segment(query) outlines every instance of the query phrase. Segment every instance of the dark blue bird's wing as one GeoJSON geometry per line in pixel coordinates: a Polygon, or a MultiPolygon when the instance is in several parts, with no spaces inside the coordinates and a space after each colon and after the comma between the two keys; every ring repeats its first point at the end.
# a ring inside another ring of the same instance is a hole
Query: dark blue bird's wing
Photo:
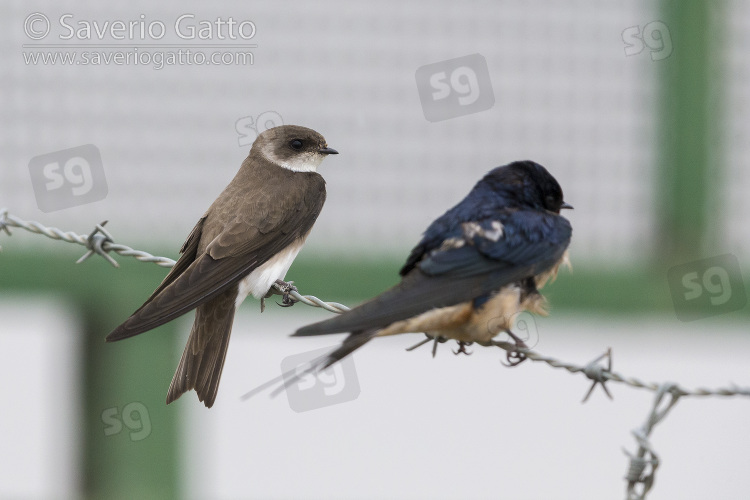
{"type": "Polygon", "coordinates": [[[491,273],[507,267],[522,267],[536,264],[548,260],[568,247],[571,235],[571,227],[566,219],[556,214],[530,210],[507,210],[491,218],[463,223],[444,240],[441,246],[425,254],[416,265],[421,271],[430,276],[452,276],[458,278],[476,274],[491,273]],[[460,247],[450,249],[458,239],[460,247]]]}
{"type": "Polygon", "coordinates": [[[406,263],[410,268],[399,284],[357,307],[336,317],[301,328],[293,335],[304,336],[382,328],[396,321],[410,318],[434,308],[445,307],[468,301],[549,269],[561,259],[570,241],[572,230],[569,222],[558,214],[531,210],[507,210],[482,220],[459,223],[441,237],[440,244],[420,242],[406,263]],[[421,252],[421,258],[409,264],[417,252],[421,252]]]}

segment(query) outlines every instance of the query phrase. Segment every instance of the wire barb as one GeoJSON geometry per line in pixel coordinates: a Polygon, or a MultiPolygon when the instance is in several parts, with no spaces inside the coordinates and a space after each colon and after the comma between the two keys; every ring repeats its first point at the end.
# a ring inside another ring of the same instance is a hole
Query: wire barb
{"type": "Polygon", "coordinates": [[[12,234],[8,227],[8,223],[7,219],[8,213],[8,209],[6,208],[2,208],[4,209],[0,209],[0,230],[1,230],[5,231],[10,237],[12,234]]]}
{"type": "Polygon", "coordinates": [[[607,379],[605,376],[606,373],[610,373],[612,369],[612,351],[609,347],[606,352],[595,359],[585,366],[583,372],[589,379],[593,380],[592,385],[583,399],[581,403],[585,403],[593,392],[597,385],[600,384],[606,395],[607,395],[611,401],[613,398],[606,385],[607,379]],[[606,358],[608,362],[606,368],[598,362],[606,358]]]}
{"type": "Polygon", "coordinates": [[[101,224],[97,224],[94,229],[87,238],[87,242],[86,247],[89,249],[87,253],[77,260],[76,263],[81,263],[93,255],[96,254],[100,255],[116,268],[119,268],[119,264],[107,253],[109,249],[105,250],[103,245],[106,243],[114,243],[111,235],[103,226],[107,224],[108,221],[104,220],[101,224]]]}

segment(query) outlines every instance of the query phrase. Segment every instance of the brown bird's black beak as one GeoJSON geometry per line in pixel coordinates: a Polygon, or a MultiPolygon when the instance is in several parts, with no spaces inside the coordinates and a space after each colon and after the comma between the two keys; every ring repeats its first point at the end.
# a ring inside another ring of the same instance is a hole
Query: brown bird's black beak
{"type": "Polygon", "coordinates": [[[562,209],[573,209],[574,207],[566,202],[563,202],[561,206],[559,207],[562,209]]]}
{"type": "Polygon", "coordinates": [[[324,154],[339,154],[338,151],[332,148],[329,147],[319,148],[318,152],[324,154]]]}

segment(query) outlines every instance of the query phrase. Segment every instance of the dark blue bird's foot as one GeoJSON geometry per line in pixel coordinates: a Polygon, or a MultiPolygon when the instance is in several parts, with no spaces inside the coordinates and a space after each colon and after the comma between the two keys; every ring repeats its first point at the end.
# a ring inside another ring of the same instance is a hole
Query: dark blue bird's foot
{"type": "Polygon", "coordinates": [[[298,301],[294,299],[289,294],[293,292],[298,292],[298,289],[293,285],[293,281],[287,282],[277,279],[275,283],[275,286],[279,291],[282,296],[282,303],[276,303],[282,307],[290,307],[294,305],[298,301]]]}
{"type": "Polygon", "coordinates": [[[439,336],[434,338],[434,340],[432,352],[432,357],[435,358],[438,344],[446,342],[448,339],[444,337],[439,336]]]}
{"type": "Polygon", "coordinates": [[[440,336],[436,337],[431,336],[426,333],[425,334],[427,338],[416,344],[406,349],[406,351],[411,351],[431,341],[434,341],[432,352],[433,359],[436,355],[436,352],[438,343],[445,343],[448,339],[440,336]]]}
{"type": "Polygon", "coordinates": [[[506,332],[513,340],[515,344],[515,350],[506,350],[506,358],[507,362],[506,366],[513,367],[518,365],[527,359],[527,355],[517,349],[528,349],[528,346],[518,337],[510,330],[506,330],[506,332]]]}
{"type": "Polygon", "coordinates": [[[430,335],[425,334],[427,338],[410,347],[406,348],[406,352],[414,350],[419,347],[433,340],[433,337],[429,336],[430,335]]]}
{"type": "Polygon", "coordinates": [[[473,353],[471,352],[466,350],[466,347],[474,343],[473,342],[457,341],[459,348],[455,351],[451,351],[456,355],[461,354],[470,355],[473,353]]]}

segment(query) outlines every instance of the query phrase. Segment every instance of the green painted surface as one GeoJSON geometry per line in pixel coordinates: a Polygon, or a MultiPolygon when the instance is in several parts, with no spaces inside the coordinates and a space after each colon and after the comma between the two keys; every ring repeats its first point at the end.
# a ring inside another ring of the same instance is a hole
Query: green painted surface
{"type": "Polygon", "coordinates": [[[721,59],[718,45],[725,25],[722,19],[722,2],[709,2],[697,0],[661,1],[661,19],[668,27],[674,51],[668,58],[653,62],[660,83],[658,124],[659,144],[656,197],[659,203],[657,212],[659,241],[657,258],[662,261],[680,262],[703,257],[705,252],[721,251],[712,246],[716,235],[710,221],[717,219],[712,212],[720,202],[718,192],[723,160],[720,155],[721,98],[722,94],[721,59]]]}

